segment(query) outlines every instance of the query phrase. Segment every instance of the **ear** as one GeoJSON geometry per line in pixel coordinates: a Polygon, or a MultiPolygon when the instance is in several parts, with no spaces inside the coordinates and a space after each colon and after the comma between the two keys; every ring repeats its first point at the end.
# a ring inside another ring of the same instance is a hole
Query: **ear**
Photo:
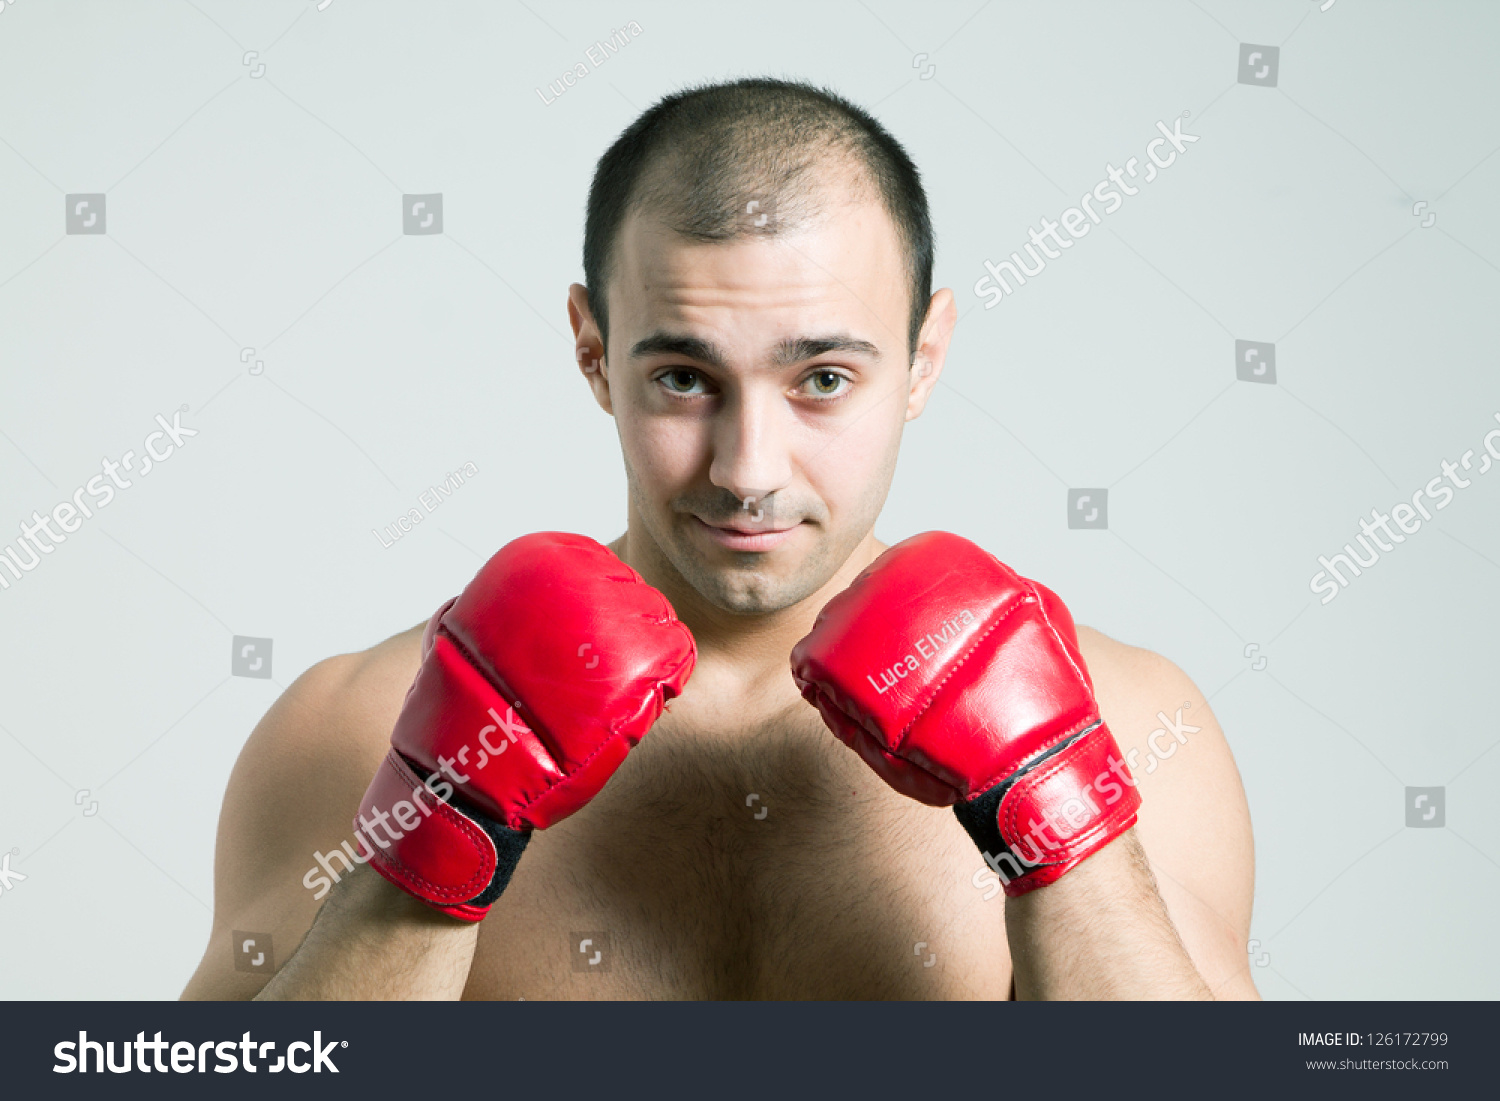
{"type": "Polygon", "coordinates": [[[941,288],[931,299],[910,371],[910,390],[905,420],[910,421],[920,415],[941,373],[957,319],[956,305],[950,288],[941,288]]]}
{"type": "Polygon", "coordinates": [[[596,400],[603,410],[613,415],[603,340],[590,308],[588,292],[583,285],[574,283],[568,289],[568,311],[570,324],[575,338],[575,358],[581,372],[589,384],[596,400]]]}

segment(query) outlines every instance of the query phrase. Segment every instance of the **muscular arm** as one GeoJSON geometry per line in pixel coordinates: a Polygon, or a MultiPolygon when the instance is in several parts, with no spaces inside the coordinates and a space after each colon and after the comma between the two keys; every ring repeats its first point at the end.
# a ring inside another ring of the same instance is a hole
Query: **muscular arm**
{"type": "Polygon", "coordinates": [[[1095,679],[1099,704],[1139,785],[1142,802],[1137,825],[1054,884],[1006,902],[1006,921],[1018,997],[1049,999],[1142,998],[1203,999],[1258,998],[1245,952],[1253,897],[1253,849],[1247,805],[1238,772],[1217,721],[1198,689],[1180,669],[1159,655],[1118,643],[1085,628],[1079,640],[1095,679]]]}
{"type": "Polygon", "coordinates": [[[184,1000],[458,998],[465,987],[478,929],[448,918],[413,900],[362,865],[346,872],[338,858],[329,856],[329,864],[343,875],[331,888],[314,854],[334,854],[346,840],[357,851],[350,825],[370,777],[387,751],[389,734],[418,661],[419,630],[399,635],[364,654],[339,656],[319,663],[299,677],[256,726],[233,770],[221,813],[215,860],[215,913],[209,947],[182,995],[184,1000]],[[273,972],[236,971],[235,932],[270,938],[273,972]]]}
{"type": "Polygon", "coordinates": [[[479,924],[458,922],[404,893],[365,866],[357,867],[332,890],[300,947],[254,1000],[458,1000],[466,984],[478,937],[479,924]]]}
{"type": "Polygon", "coordinates": [[[1007,901],[1005,913],[1017,996],[1020,1000],[1175,999],[1208,999],[1213,997],[1182,943],[1157,890],[1135,829],[1131,829],[1052,885],[1007,901]]]}

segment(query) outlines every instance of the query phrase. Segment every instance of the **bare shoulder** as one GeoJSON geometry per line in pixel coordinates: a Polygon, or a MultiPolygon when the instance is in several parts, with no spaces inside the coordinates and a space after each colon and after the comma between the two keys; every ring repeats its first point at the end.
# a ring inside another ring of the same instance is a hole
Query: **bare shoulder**
{"type": "MultiPolygon", "coordinates": [[[[1223,732],[1197,685],[1175,663],[1153,651],[1123,643],[1081,624],[1077,630],[1080,648],[1094,683],[1101,711],[1123,752],[1139,748],[1138,761],[1130,764],[1139,773],[1143,793],[1171,786],[1198,786],[1209,780],[1227,780],[1217,773],[1234,762],[1223,732]],[[1180,756],[1185,769],[1166,770],[1165,763],[1180,756]],[[1171,772],[1193,771],[1192,785],[1171,772]]],[[[1233,780],[1238,788],[1237,768],[1233,780]]]]}
{"type": "Polygon", "coordinates": [[[308,885],[306,872],[317,867],[315,854],[333,852],[352,836],[351,823],[368,782],[388,748],[389,734],[420,661],[421,624],[363,651],[329,657],[307,669],[271,706],[249,736],[232,771],[221,810],[215,852],[213,931],[203,960],[184,993],[184,998],[252,998],[271,974],[237,971],[230,941],[234,931],[263,933],[271,938],[275,965],[292,953],[310,925],[325,894],[308,885]]]}
{"type": "Polygon", "coordinates": [[[1229,741],[1199,687],[1171,660],[1150,650],[1125,644],[1088,627],[1078,626],[1079,646],[1093,679],[1100,708],[1137,782],[1142,801],[1136,833],[1150,860],[1161,895],[1200,973],[1219,998],[1258,997],[1249,973],[1246,949],[1254,890],[1254,852],[1248,805],[1229,741]]]}
{"type": "Polygon", "coordinates": [[[279,804],[298,804],[318,798],[321,802],[352,789],[329,785],[358,785],[357,799],[386,749],[389,732],[418,666],[422,625],[397,634],[365,651],[328,657],[306,670],[274,704],[249,736],[232,773],[224,810],[231,811],[246,796],[279,804]]]}

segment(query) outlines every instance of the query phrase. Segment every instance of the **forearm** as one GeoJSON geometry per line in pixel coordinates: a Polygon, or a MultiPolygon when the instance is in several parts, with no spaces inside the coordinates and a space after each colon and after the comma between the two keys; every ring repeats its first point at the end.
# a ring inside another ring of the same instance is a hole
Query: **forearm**
{"type": "Polygon", "coordinates": [[[1133,828],[1076,866],[1055,883],[1006,901],[1006,929],[1013,963],[1017,998],[1026,1000],[1160,999],[1211,1000],[1211,994],[1181,942],[1158,893],[1143,849],[1133,828]]]}
{"type": "Polygon", "coordinates": [[[359,866],[333,889],[301,945],[255,1000],[458,1000],[465,987],[477,942],[478,924],[458,921],[436,911],[408,895],[365,866],[359,866]]]}

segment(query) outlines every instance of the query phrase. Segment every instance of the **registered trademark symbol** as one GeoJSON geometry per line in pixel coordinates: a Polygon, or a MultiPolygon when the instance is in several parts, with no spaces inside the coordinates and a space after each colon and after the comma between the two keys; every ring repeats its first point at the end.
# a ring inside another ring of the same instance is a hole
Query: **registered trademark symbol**
{"type": "Polygon", "coordinates": [[[348,1047],[348,1042],[348,1040],[341,1041],[341,1047],[346,1048],[348,1047]]]}
{"type": "Polygon", "coordinates": [[[18,847],[11,847],[10,854],[14,856],[18,856],[20,851],[18,847]]]}
{"type": "Polygon", "coordinates": [[[1186,118],[1190,117],[1190,111],[1184,110],[1182,113],[1181,117],[1186,118]]]}
{"type": "Polygon", "coordinates": [[[184,404],[179,407],[179,412],[187,412],[189,409],[189,405],[184,404]]]}

